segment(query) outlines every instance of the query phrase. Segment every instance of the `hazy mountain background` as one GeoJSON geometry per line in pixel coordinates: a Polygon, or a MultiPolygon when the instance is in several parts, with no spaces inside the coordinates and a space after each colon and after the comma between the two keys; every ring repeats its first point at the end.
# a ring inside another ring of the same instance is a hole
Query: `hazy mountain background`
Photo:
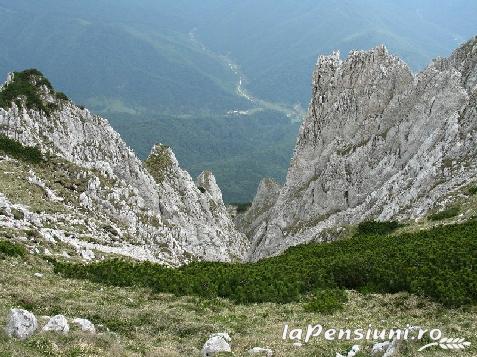
{"type": "Polygon", "coordinates": [[[107,118],[141,157],[145,157],[154,143],[159,142],[172,146],[182,166],[195,175],[205,169],[213,169],[227,201],[247,201],[252,198],[261,177],[270,176],[281,181],[286,173],[298,129],[299,112],[305,110],[310,96],[311,73],[318,55],[340,49],[344,56],[351,49],[366,49],[382,43],[409,63],[413,70],[420,70],[434,57],[447,55],[464,40],[477,33],[477,4],[475,0],[436,1],[343,0],[106,0],[0,0],[0,76],[6,77],[7,72],[34,67],[45,73],[56,87],[64,91],[73,99],[107,118]],[[242,79],[242,97],[236,90],[242,79]],[[227,112],[239,110],[248,114],[242,115],[227,112]]]}

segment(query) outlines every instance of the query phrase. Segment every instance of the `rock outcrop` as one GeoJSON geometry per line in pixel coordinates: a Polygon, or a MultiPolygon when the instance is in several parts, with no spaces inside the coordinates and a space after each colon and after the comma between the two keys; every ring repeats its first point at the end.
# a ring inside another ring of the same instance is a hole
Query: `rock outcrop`
{"type": "MultiPolygon", "coordinates": [[[[246,254],[249,245],[246,237],[237,231],[223,204],[220,191],[211,173],[203,174],[201,184],[206,192],[201,192],[188,173],[181,169],[171,149],[157,144],[144,164],[138,158],[106,120],[93,114],[86,109],[76,106],[62,94],[55,91],[49,82],[36,69],[9,75],[7,82],[0,89],[0,133],[27,146],[37,147],[49,159],[39,167],[33,166],[28,173],[28,182],[42,190],[49,201],[60,207],[55,213],[34,211],[22,202],[11,202],[11,197],[4,198],[9,205],[23,204],[25,212],[31,213],[35,220],[35,229],[39,230],[44,239],[50,242],[60,241],[73,245],[78,252],[99,251],[108,254],[122,254],[138,259],[146,259],[170,265],[178,265],[194,260],[234,261],[241,260],[246,254]],[[68,232],[67,225],[81,225],[81,232],[68,232]],[[65,192],[55,192],[54,186],[65,192]]],[[[12,218],[7,221],[9,225],[16,224],[18,228],[30,229],[33,222],[22,220],[21,224],[12,218]]],[[[94,259],[95,254],[87,254],[86,260],[94,259]]]]}
{"type": "Polygon", "coordinates": [[[280,191],[275,204],[266,213],[260,212],[263,218],[259,225],[253,220],[245,232],[253,232],[253,248],[249,258],[255,260],[282,252],[288,247],[310,241],[320,241],[323,232],[332,227],[357,223],[366,219],[386,220],[397,219],[419,219],[451,193],[477,179],[477,38],[473,38],[454,52],[449,58],[436,60],[420,73],[413,75],[405,63],[391,54],[382,46],[366,51],[352,51],[346,60],[340,60],[339,53],[320,57],[313,75],[313,93],[307,117],[301,127],[295,151],[284,186],[280,191]]]}

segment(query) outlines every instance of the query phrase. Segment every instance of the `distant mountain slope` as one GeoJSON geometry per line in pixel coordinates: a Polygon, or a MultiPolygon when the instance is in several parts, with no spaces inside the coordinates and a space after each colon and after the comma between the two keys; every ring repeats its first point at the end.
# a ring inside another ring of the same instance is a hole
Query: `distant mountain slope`
{"type": "Polygon", "coordinates": [[[172,146],[182,164],[195,175],[206,169],[213,169],[223,190],[225,201],[250,201],[262,176],[270,176],[283,183],[299,125],[287,120],[287,114],[296,114],[292,106],[299,102],[304,109],[308,105],[310,71],[318,55],[339,48],[346,54],[350,49],[369,48],[383,42],[417,70],[437,55],[446,55],[461,41],[476,31],[477,4],[470,0],[442,1],[419,0],[391,1],[365,0],[361,1],[309,0],[296,1],[252,0],[177,0],[90,0],[74,1],[52,0],[0,0],[0,78],[15,69],[38,68],[59,88],[79,103],[108,118],[144,160],[152,144],[159,141],[172,146]],[[242,80],[241,90],[256,98],[255,103],[238,94],[238,80],[242,80]],[[230,111],[250,111],[245,115],[226,115],[230,111]]]}
{"type": "Polygon", "coordinates": [[[421,70],[433,57],[449,55],[453,49],[477,32],[477,2],[466,0],[447,1],[415,0],[392,1],[368,0],[355,1],[351,0],[286,0],[282,1],[266,0],[261,1],[246,0],[238,2],[223,1],[216,5],[216,11],[209,14],[227,13],[214,21],[207,17],[197,31],[212,48],[226,51],[241,64],[250,82],[249,88],[254,93],[269,100],[289,103],[300,102],[308,104],[310,70],[318,55],[339,49],[343,54],[355,49],[370,48],[382,43],[408,63],[413,70],[421,70]]]}

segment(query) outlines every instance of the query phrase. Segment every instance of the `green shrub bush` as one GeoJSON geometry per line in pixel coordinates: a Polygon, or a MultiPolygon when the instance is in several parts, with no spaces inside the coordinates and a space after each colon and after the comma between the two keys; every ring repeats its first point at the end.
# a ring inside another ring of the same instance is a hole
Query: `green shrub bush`
{"type": "Polygon", "coordinates": [[[327,314],[331,314],[336,311],[343,309],[344,304],[348,301],[346,291],[339,289],[324,289],[318,291],[313,297],[313,299],[305,305],[305,310],[311,312],[317,312],[327,314]]]}
{"type": "Polygon", "coordinates": [[[383,222],[373,221],[366,221],[362,222],[358,225],[357,232],[358,235],[373,235],[371,234],[384,235],[389,234],[396,230],[396,229],[400,227],[399,223],[395,221],[387,221],[383,222]]]}
{"type": "Polygon", "coordinates": [[[251,201],[246,203],[237,203],[231,204],[237,207],[237,213],[245,213],[252,205],[251,201]]]}
{"type": "Polygon", "coordinates": [[[55,95],[57,99],[68,100],[68,98],[63,92],[55,92],[50,82],[44,76],[41,72],[35,69],[29,69],[22,72],[14,72],[14,77],[13,81],[3,88],[0,92],[0,107],[7,109],[11,107],[12,103],[16,103],[19,107],[22,103],[20,98],[24,98],[26,107],[30,109],[34,109],[42,111],[49,116],[53,110],[57,109],[56,105],[52,103],[45,103],[42,99],[39,90],[41,87],[45,86],[55,95]]]}
{"type": "Polygon", "coordinates": [[[5,256],[18,256],[22,257],[26,255],[26,250],[24,246],[4,240],[0,240],[0,257],[5,256]]]}
{"type": "Polygon", "coordinates": [[[134,262],[118,259],[104,261],[86,265],[64,262],[54,262],[55,271],[67,277],[84,279],[119,286],[136,286],[149,287],[155,291],[180,295],[196,295],[208,298],[223,297],[242,304],[268,302],[285,303],[299,300],[304,295],[325,289],[355,289],[378,293],[393,293],[403,291],[425,296],[448,306],[458,306],[477,302],[477,255],[477,221],[473,221],[460,225],[450,225],[398,236],[373,234],[356,236],[350,239],[326,244],[308,244],[291,248],[282,255],[247,264],[227,263],[197,262],[175,269],[147,262],[134,262]]]}
{"type": "Polygon", "coordinates": [[[446,219],[454,217],[458,215],[460,211],[460,208],[456,206],[445,209],[445,210],[436,213],[429,216],[430,221],[437,221],[446,219]]]}
{"type": "Polygon", "coordinates": [[[477,193],[477,185],[475,185],[470,187],[469,187],[468,191],[470,195],[476,195],[477,193]]]}
{"type": "Polygon", "coordinates": [[[33,163],[39,163],[44,160],[41,152],[38,148],[25,146],[19,142],[9,138],[1,133],[0,135],[0,151],[1,151],[17,159],[33,163]]]}

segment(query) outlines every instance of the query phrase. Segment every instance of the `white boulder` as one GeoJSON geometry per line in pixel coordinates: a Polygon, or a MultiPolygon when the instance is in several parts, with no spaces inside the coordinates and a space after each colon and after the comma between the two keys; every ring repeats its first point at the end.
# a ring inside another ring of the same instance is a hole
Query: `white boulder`
{"type": "Polygon", "coordinates": [[[231,352],[231,348],[229,342],[231,342],[230,336],[226,333],[219,333],[210,335],[208,340],[204,345],[202,351],[203,357],[210,357],[215,356],[216,353],[225,352],[231,352]]]}
{"type": "Polygon", "coordinates": [[[272,357],[273,355],[273,351],[270,349],[258,347],[254,347],[248,351],[248,353],[253,355],[256,354],[260,354],[264,355],[268,357],[272,357]]]}
{"type": "Polygon", "coordinates": [[[96,333],[96,330],[94,324],[89,321],[90,320],[79,318],[75,318],[73,321],[74,324],[78,325],[83,332],[88,332],[94,334],[96,333]]]}
{"type": "Polygon", "coordinates": [[[26,310],[18,309],[11,309],[10,313],[9,320],[5,329],[8,336],[16,338],[23,340],[29,337],[34,333],[37,328],[37,320],[35,316],[30,312],[26,310]]]}
{"type": "Polygon", "coordinates": [[[67,319],[62,315],[57,315],[52,317],[51,317],[47,324],[43,327],[42,331],[51,331],[66,334],[69,332],[69,325],[67,319]]]}

